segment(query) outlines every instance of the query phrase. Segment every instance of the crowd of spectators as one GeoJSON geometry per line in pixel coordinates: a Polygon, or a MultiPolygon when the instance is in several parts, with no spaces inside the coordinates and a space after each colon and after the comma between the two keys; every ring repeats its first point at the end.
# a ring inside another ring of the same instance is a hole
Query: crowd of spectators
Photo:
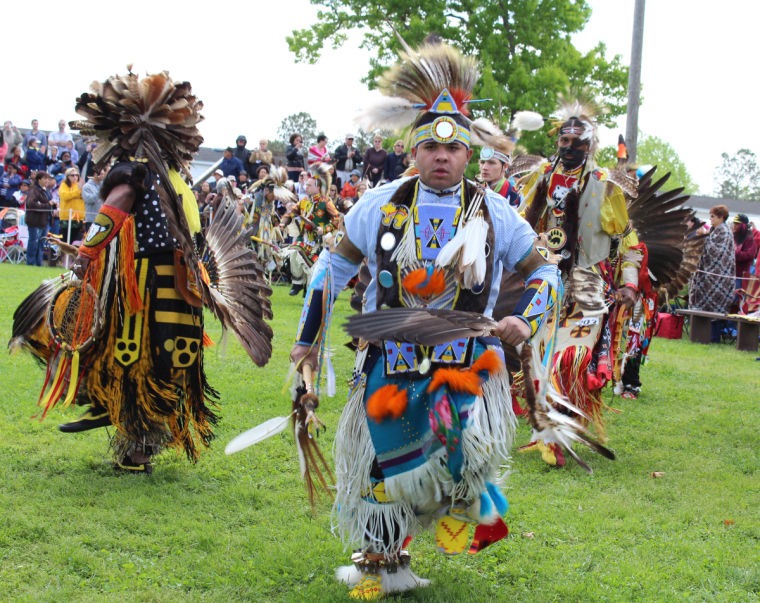
{"type": "MultiPolygon", "coordinates": [[[[306,197],[306,182],[309,168],[317,163],[329,164],[333,183],[329,195],[333,203],[341,213],[346,213],[367,189],[400,177],[410,164],[411,155],[404,150],[404,143],[400,140],[395,141],[391,152],[383,149],[383,139],[379,135],[374,137],[373,144],[362,153],[355,145],[355,136],[351,133],[346,134],[344,141],[331,152],[327,137],[323,134],[318,135],[315,144],[306,147],[301,133],[292,133],[286,146],[284,161],[279,161],[288,173],[288,185],[299,201],[306,197]]],[[[239,135],[234,145],[224,149],[222,161],[212,175],[213,180],[196,183],[194,190],[202,215],[206,221],[209,212],[221,198],[224,186],[228,184],[240,201],[241,211],[253,211],[256,194],[260,193],[263,185],[259,184],[268,174],[275,161],[267,139],[259,139],[258,148],[253,150],[247,149],[247,136],[239,135]]],[[[282,215],[289,210],[278,202],[275,210],[282,215]]]]}

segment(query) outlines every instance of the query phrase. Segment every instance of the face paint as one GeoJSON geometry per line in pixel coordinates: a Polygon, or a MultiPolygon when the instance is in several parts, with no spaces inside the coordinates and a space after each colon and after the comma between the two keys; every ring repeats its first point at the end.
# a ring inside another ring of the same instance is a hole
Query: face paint
{"type": "Polygon", "coordinates": [[[587,153],[587,144],[578,138],[573,140],[571,145],[559,147],[558,151],[560,159],[564,169],[572,169],[578,167],[586,157],[587,153]]]}

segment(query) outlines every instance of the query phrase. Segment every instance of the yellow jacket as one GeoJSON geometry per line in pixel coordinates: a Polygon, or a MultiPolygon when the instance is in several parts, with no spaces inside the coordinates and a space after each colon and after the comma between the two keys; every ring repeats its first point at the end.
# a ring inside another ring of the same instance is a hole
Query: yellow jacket
{"type": "Polygon", "coordinates": [[[59,188],[59,197],[60,201],[59,210],[59,216],[62,221],[66,221],[71,220],[76,221],[80,221],[84,220],[85,210],[84,201],[81,195],[81,190],[77,182],[70,186],[63,180],[59,188]]]}

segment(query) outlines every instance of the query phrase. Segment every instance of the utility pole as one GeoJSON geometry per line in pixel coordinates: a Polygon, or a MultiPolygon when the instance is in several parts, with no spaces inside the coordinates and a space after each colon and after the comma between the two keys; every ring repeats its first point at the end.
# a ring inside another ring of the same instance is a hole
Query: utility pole
{"type": "Polygon", "coordinates": [[[626,144],[630,163],[634,163],[636,159],[637,149],[638,121],[638,114],[641,84],[641,72],[643,37],[645,0],[635,0],[631,55],[629,70],[628,99],[626,130],[626,144]]]}

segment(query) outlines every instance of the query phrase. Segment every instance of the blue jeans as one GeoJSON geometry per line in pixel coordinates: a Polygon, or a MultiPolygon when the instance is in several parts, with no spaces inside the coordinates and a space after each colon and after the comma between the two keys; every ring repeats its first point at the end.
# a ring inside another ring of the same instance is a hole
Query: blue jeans
{"type": "Polygon", "coordinates": [[[43,227],[28,227],[29,235],[27,249],[27,265],[42,266],[43,252],[43,241],[48,232],[48,226],[43,227]]]}

